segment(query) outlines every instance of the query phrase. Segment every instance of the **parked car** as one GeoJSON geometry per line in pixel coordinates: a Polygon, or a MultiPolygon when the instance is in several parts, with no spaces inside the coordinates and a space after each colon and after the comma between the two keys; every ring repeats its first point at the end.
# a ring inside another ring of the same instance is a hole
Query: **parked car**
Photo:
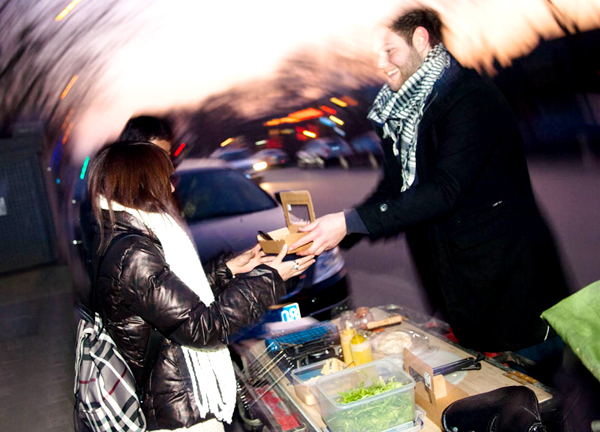
{"type": "Polygon", "coordinates": [[[219,148],[212,153],[208,158],[219,159],[226,162],[235,170],[240,172],[247,178],[256,181],[260,181],[262,177],[263,171],[267,168],[268,164],[264,160],[257,157],[251,153],[248,149],[242,148],[219,148]]]}
{"type": "Polygon", "coordinates": [[[280,149],[274,148],[261,150],[254,154],[255,157],[268,163],[268,167],[281,167],[289,164],[290,158],[286,152],[280,149]]]}
{"type": "Polygon", "coordinates": [[[354,163],[359,163],[363,164],[366,160],[374,169],[378,169],[383,159],[383,152],[380,139],[374,131],[369,131],[357,136],[351,140],[351,145],[355,155],[352,161],[354,163]]]}
{"type": "Polygon", "coordinates": [[[296,154],[297,163],[298,167],[303,168],[315,167],[322,169],[337,162],[344,170],[349,168],[348,158],[353,154],[352,148],[346,141],[339,137],[329,137],[327,138],[319,138],[311,140],[304,145],[296,154]]]}
{"type": "MultiPolygon", "coordinates": [[[[256,245],[258,230],[268,232],[285,226],[284,212],[281,206],[275,199],[253,182],[233,170],[210,161],[198,160],[184,160],[177,169],[174,179],[176,199],[196,244],[201,260],[210,260],[225,251],[241,252],[256,245]]],[[[287,283],[288,291],[282,302],[298,302],[302,316],[313,316],[319,319],[328,319],[351,306],[344,260],[337,247],[320,255],[309,269],[299,277],[290,279],[287,283]]],[[[293,255],[288,255],[285,259],[293,259],[293,255]]]]}

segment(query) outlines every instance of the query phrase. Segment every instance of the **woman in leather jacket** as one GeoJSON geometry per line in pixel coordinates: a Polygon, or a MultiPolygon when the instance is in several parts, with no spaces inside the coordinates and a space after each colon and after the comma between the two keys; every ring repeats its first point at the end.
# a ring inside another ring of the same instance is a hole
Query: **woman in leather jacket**
{"type": "Polygon", "coordinates": [[[235,258],[222,257],[203,269],[193,244],[179,220],[172,197],[173,187],[170,181],[173,167],[167,153],[158,147],[147,143],[115,143],[101,149],[91,165],[88,185],[96,222],[93,259],[94,281],[92,305],[100,314],[110,334],[130,367],[143,394],[142,407],[150,430],[224,431],[222,421],[230,422],[235,405],[236,389],[234,372],[227,348],[230,336],[258,322],[269,306],[276,303],[285,292],[284,281],[300,274],[314,263],[314,256],[283,262],[285,249],[276,257],[264,255],[259,246],[235,258]],[[155,359],[146,359],[149,338],[154,328],[160,336],[159,349],[155,359]],[[145,382],[141,382],[146,360],[152,365],[145,382]]]}

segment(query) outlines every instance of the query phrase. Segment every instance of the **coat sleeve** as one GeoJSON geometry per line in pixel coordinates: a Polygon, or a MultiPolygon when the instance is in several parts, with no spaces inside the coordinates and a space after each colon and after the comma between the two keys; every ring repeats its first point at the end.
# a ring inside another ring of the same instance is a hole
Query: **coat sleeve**
{"type": "Polygon", "coordinates": [[[356,209],[369,231],[371,239],[395,235],[409,227],[435,220],[456,210],[489,162],[500,142],[499,118],[505,118],[506,113],[501,111],[496,95],[486,87],[481,86],[468,93],[455,103],[435,125],[435,131],[438,142],[433,166],[428,166],[428,177],[401,194],[399,185],[393,191],[387,168],[384,178],[375,192],[361,204],[356,209]]]}
{"type": "Polygon", "coordinates": [[[155,328],[166,337],[177,343],[195,348],[216,349],[228,343],[229,336],[237,332],[243,327],[255,324],[267,310],[268,306],[274,304],[285,293],[285,284],[276,271],[266,266],[260,266],[251,276],[233,279],[225,283],[213,302],[209,305],[203,303],[197,295],[171,271],[160,249],[149,241],[141,240],[123,254],[121,269],[120,286],[123,305],[155,328]]]}
{"type": "Polygon", "coordinates": [[[204,271],[215,296],[219,295],[222,291],[234,278],[234,277],[230,270],[226,265],[227,261],[233,258],[233,253],[228,253],[226,254],[222,254],[213,260],[204,265],[204,271]]]}

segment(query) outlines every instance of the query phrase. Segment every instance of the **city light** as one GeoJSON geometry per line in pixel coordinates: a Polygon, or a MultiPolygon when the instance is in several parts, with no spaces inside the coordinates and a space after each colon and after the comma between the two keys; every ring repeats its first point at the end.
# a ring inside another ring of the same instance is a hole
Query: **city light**
{"type": "Polygon", "coordinates": [[[70,135],[71,131],[73,127],[73,122],[71,122],[68,127],[63,137],[62,141],[62,145],[65,145],[70,135]]]}
{"type": "Polygon", "coordinates": [[[327,106],[321,104],[320,109],[323,111],[327,112],[329,114],[334,115],[338,112],[336,110],[327,106]]]}
{"type": "Polygon", "coordinates": [[[77,4],[81,2],[81,0],[73,0],[64,10],[60,12],[60,14],[56,16],[55,21],[60,21],[66,17],[77,5],[77,4]]]}
{"type": "Polygon", "coordinates": [[[85,177],[86,171],[89,163],[90,157],[88,157],[90,156],[86,157],[81,170],[80,178],[82,181],[85,177]]]}
{"type": "Polygon", "coordinates": [[[331,119],[325,117],[321,117],[320,119],[319,117],[319,121],[324,124],[328,126],[333,127],[335,126],[334,122],[330,120],[331,119]]]}
{"type": "Polygon", "coordinates": [[[358,104],[358,102],[354,99],[349,96],[346,95],[342,97],[341,96],[341,100],[348,104],[346,105],[353,106],[357,106],[358,104]]]}
{"type": "Polygon", "coordinates": [[[346,107],[348,104],[345,102],[335,97],[331,97],[333,98],[330,98],[330,101],[335,104],[341,107],[346,107]]]}
{"type": "Polygon", "coordinates": [[[177,149],[174,153],[174,156],[176,157],[180,156],[179,155],[185,147],[186,145],[185,143],[181,143],[177,149]]]}
{"type": "Polygon", "coordinates": [[[306,130],[304,130],[302,131],[303,135],[304,135],[311,138],[316,138],[316,133],[306,130]]]}
{"type": "Polygon", "coordinates": [[[261,161],[262,162],[258,162],[253,165],[253,169],[256,171],[260,171],[266,169],[268,165],[267,162],[261,161]]]}
{"type": "Polygon", "coordinates": [[[308,108],[303,110],[302,110],[291,113],[287,116],[290,118],[296,119],[300,121],[302,121],[320,117],[323,115],[323,112],[317,109],[313,108],[308,108]]]}
{"type": "Polygon", "coordinates": [[[341,126],[342,125],[344,125],[344,121],[332,115],[328,117],[330,118],[329,119],[341,126]]]}
{"type": "Polygon", "coordinates": [[[233,138],[229,138],[227,139],[220,144],[221,147],[224,147],[228,145],[233,142],[234,139],[233,138]]]}
{"type": "Polygon", "coordinates": [[[65,99],[72,87],[78,78],[78,75],[74,75],[69,82],[63,91],[60,97],[61,100],[65,99]]]}
{"type": "Polygon", "coordinates": [[[66,127],[75,109],[71,108],[64,120],[62,125],[61,126],[61,130],[65,130],[66,127]]]}
{"type": "Polygon", "coordinates": [[[256,141],[255,144],[257,146],[263,145],[267,144],[267,140],[259,140],[261,141],[256,141]]]}

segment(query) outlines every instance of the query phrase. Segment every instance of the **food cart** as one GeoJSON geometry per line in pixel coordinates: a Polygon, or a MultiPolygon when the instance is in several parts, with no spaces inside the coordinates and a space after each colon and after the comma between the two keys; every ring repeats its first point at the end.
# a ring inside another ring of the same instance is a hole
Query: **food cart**
{"type": "MultiPolygon", "coordinates": [[[[256,425],[256,430],[280,432],[339,432],[328,427],[322,416],[323,404],[317,399],[324,396],[319,391],[299,389],[297,379],[291,372],[330,358],[342,358],[335,320],[312,325],[299,331],[285,333],[287,349],[282,350],[277,337],[262,339],[249,339],[236,343],[233,348],[241,360],[241,364],[236,365],[240,413],[248,425],[256,425]],[[315,395],[316,400],[310,400],[311,393],[315,395]]],[[[386,326],[381,334],[386,335],[385,342],[393,341],[394,331],[403,337],[408,334],[413,343],[400,353],[383,349],[374,351],[375,361],[385,359],[398,365],[417,380],[414,390],[416,406],[414,422],[410,425],[380,431],[440,431],[440,417],[444,407],[454,400],[491,391],[503,387],[518,385],[526,386],[534,392],[542,409],[550,409],[554,404],[552,390],[530,377],[489,358],[479,355],[454,343],[436,332],[404,316],[402,322],[386,326]],[[443,370],[445,365],[454,364],[464,359],[469,359],[461,363],[467,367],[443,375],[436,374],[435,370],[443,370]]],[[[398,315],[399,307],[392,305],[370,309],[378,320],[398,315]]],[[[369,333],[374,340],[379,333],[369,333]]]]}

